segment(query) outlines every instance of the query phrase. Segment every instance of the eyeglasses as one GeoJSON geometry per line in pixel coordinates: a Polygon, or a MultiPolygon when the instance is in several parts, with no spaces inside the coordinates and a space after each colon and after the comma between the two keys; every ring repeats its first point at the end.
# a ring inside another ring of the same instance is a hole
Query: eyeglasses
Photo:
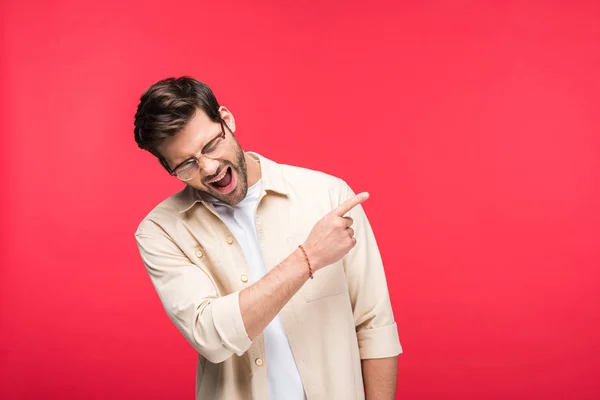
{"type": "Polygon", "coordinates": [[[196,177],[201,169],[201,161],[205,157],[209,159],[215,159],[223,155],[226,149],[226,133],[223,125],[223,121],[220,121],[221,130],[218,135],[214,138],[197,154],[179,164],[171,170],[169,167],[167,162],[162,158],[159,159],[162,165],[166,168],[170,175],[176,176],[183,181],[188,181],[196,177]]]}

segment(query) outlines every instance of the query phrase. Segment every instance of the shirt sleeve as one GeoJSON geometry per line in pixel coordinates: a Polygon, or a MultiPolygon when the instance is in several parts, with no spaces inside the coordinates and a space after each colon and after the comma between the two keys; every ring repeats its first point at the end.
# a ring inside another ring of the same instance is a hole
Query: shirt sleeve
{"type": "Polygon", "coordinates": [[[247,351],[252,343],[247,334],[242,318],[239,302],[239,291],[224,296],[220,296],[212,278],[201,268],[193,263],[169,237],[142,233],[138,231],[135,236],[140,254],[143,262],[165,310],[171,320],[195,350],[212,363],[220,363],[231,357],[234,353],[241,356],[247,351]]]}
{"type": "MultiPolygon", "coordinates": [[[[382,260],[375,237],[370,224],[362,206],[358,205],[351,210],[347,215],[353,218],[353,227],[357,244],[342,260],[347,277],[361,359],[392,357],[402,353],[402,349],[392,309],[382,260]]],[[[340,203],[356,195],[346,183],[340,203]]]]}

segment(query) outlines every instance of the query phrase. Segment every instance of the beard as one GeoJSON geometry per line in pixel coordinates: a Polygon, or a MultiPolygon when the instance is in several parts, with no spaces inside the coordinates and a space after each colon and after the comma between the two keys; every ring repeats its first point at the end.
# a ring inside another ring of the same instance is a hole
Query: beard
{"type": "Polygon", "coordinates": [[[204,188],[195,187],[196,190],[200,192],[200,194],[206,194],[222,202],[231,206],[235,206],[239,203],[246,197],[248,189],[247,168],[245,157],[245,154],[238,142],[235,139],[235,153],[233,163],[225,160],[218,170],[218,174],[230,165],[232,173],[237,175],[237,179],[236,188],[231,193],[225,194],[220,193],[209,184],[204,184],[204,188]]]}

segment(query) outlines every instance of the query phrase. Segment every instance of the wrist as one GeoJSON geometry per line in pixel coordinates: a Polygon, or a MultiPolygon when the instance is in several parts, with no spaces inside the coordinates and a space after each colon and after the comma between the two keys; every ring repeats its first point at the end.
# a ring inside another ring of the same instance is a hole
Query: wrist
{"type": "Polygon", "coordinates": [[[303,247],[305,251],[311,266],[313,273],[320,269],[322,265],[318,256],[314,250],[313,247],[305,243],[302,243],[302,247],[303,247]]]}
{"type": "Polygon", "coordinates": [[[312,261],[305,246],[306,245],[299,245],[297,250],[299,251],[301,260],[301,263],[304,264],[304,268],[307,274],[308,274],[308,278],[313,279],[314,277],[313,275],[315,271],[315,269],[312,261]]]}

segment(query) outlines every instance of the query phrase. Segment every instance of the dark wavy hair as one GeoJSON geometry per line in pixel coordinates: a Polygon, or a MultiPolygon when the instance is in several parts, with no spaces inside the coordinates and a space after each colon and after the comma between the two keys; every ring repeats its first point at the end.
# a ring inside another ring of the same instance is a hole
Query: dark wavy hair
{"type": "Polygon", "coordinates": [[[197,109],[202,109],[213,122],[220,122],[221,118],[218,111],[219,103],[208,85],[188,76],[183,76],[178,78],[171,77],[158,81],[147,89],[142,95],[135,114],[134,127],[135,140],[139,148],[149,151],[162,161],[164,160],[157,148],[163,140],[176,134],[191,120],[197,109]]]}

